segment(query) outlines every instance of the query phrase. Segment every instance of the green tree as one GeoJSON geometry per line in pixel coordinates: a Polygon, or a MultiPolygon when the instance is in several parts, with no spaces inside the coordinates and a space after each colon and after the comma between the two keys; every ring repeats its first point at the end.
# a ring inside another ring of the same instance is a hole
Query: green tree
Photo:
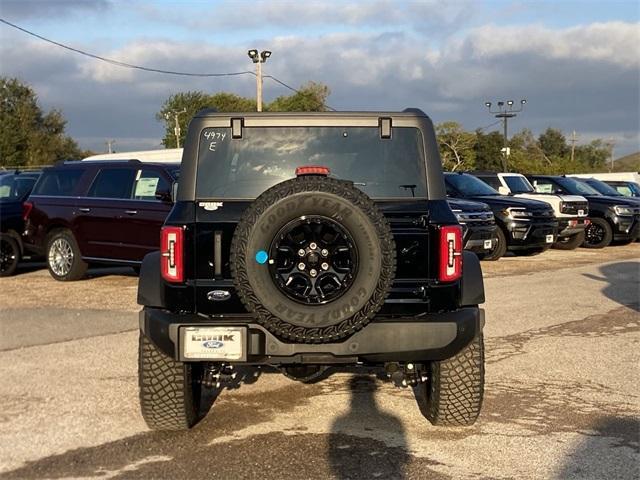
{"type": "Polygon", "coordinates": [[[326,107],[325,103],[327,98],[330,93],[329,87],[321,83],[309,82],[292,95],[278,97],[270,103],[266,105],[265,110],[276,112],[286,111],[297,112],[320,111],[325,111],[326,107]]]}
{"type": "Polygon", "coordinates": [[[460,124],[456,122],[449,121],[441,123],[436,126],[436,132],[442,163],[445,169],[451,171],[472,170],[475,166],[475,155],[474,146],[476,142],[476,134],[465,131],[460,124]]]}
{"type": "Polygon", "coordinates": [[[548,127],[538,138],[538,142],[543,152],[549,157],[565,157],[569,151],[564,134],[560,130],[548,127]]]}
{"type": "Polygon", "coordinates": [[[476,141],[474,147],[476,168],[480,170],[498,171],[502,171],[502,154],[501,150],[504,146],[503,135],[496,131],[486,134],[478,129],[476,132],[476,141]]]}
{"type": "Polygon", "coordinates": [[[65,134],[66,121],[59,110],[53,110],[46,113],[39,107],[35,91],[28,85],[15,78],[0,77],[0,165],[14,167],[50,164],[63,159],[77,159],[82,157],[85,152],[81,151],[75,141],[65,134]]]}
{"type": "MultiPolygon", "coordinates": [[[[166,148],[176,148],[175,127],[175,119],[174,112],[187,111],[178,116],[180,128],[180,144],[183,145],[187,132],[189,123],[197,112],[206,108],[213,108],[220,112],[245,112],[256,111],[256,99],[244,97],[232,93],[224,92],[210,94],[200,91],[189,91],[171,95],[163,104],[160,111],[156,114],[156,118],[165,123],[165,133],[162,143],[166,148]]],[[[326,109],[325,101],[329,93],[328,87],[319,83],[309,82],[292,95],[278,97],[271,102],[263,105],[263,111],[321,111],[326,109]]]]}

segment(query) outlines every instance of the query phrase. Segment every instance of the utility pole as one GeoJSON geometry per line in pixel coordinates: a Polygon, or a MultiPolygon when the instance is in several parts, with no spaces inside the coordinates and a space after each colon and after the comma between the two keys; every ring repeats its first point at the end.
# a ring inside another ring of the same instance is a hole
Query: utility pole
{"type": "Polygon", "coordinates": [[[107,144],[108,153],[111,154],[113,153],[112,145],[116,143],[116,141],[114,140],[107,140],[105,143],[106,146],[107,144]]]}
{"type": "Polygon", "coordinates": [[[174,122],[174,132],[176,139],[176,148],[180,148],[180,141],[181,131],[179,123],[179,115],[186,113],[186,108],[182,109],[184,110],[178,111],[172,111],[165,113],[165,119],[170,122],[171,116],[173,116],[174,122]]]}
{"type": "Polygon", "coordinates": [[[610,172],[613,172],[614,166],[614,154],[615,144],[615,140],[613,137],[609,139],[610,155],[610,172]]]}
{"type": "Polygon", "coordinates": [[[491,102],[485,102],[485,106],[489,109],[489,112],[497,118],[502,119],[503,125],[503,136],[504,146],[502,150],[503,154],[502,161],[503,159],[503,168],[504,172],[508,172],[508,158],[510,151],[508,144],[508,119],[511,118],[516,117],[518,113],[522,111],[526,103],[526,99],[522,99],[520,102],[520,106],[518,109],[514,109],[514,100],[502,101],[498,101],[497,104],[498,110],[491,110],[492,104],[491,102]]]}
{"type": "Polygon", "coordinates": [[[571,162],[573,163],[575,156],[575,146],[577,141],[577,137],[576,132],[577,131],[573,130],[572,135],[570,140],[572,145],[571,148],[571,162]]]}
{"type": "Polygon", "coordinates": [[[272,52],[267,50],[260,52],[256,49],[252,49],[247,52],[249,57],[256,66],[256,95],[257,111],[262,113],[262,91],[263,87],[262,72],[262,64],[271,56],[272,52]]]}

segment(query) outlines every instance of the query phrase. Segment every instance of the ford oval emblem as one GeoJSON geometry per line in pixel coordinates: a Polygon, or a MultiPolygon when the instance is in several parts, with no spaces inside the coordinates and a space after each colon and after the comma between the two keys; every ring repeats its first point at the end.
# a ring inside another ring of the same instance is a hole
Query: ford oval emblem
{"type": "Polygon", "coordinates": [[[225,301],[231,298],[231,293],[228,291],[224,290],[214,290],[207,293],[207,299],[211,301],[225,301]]]}
{"type": "Polygon", "coordinates": [[[224,346],[224,342],[216,340],[210,340],[202,343],[203,347],[212,349],[216,349],[220,348],[224,346]]]}

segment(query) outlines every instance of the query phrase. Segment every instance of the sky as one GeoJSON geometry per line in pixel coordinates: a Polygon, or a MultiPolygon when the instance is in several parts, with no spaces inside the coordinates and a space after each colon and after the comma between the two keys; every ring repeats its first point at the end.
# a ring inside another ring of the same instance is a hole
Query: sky
{"type": "MultiPolygon", "coordinates": [[[[322,82],[332,90],[326,104],[338,110],[398,110],[417,106],[436,122],[457,121],[470,130],[487,127],[485,132],[502,129],[483,103],[527,99],[523,111],[509,122],[509,135],[527,127],[537,135],[549,127],[559,128],[569,137],[575,129],[578,145],[600,138],[614,143],[615,158],[640,150],[640,2],[636,0],[612,1],[512,1],[448,0],[398,1],[387,0],[301,1],[22,0],[0,0],[0,18],[50,39],[104,57],[153,68],[200,73],[222,73],[254,70],[246,50],[254,48],[273,52],[263,71],[296,88],[309,81],[322,82]]],[[[169,95],[187,90],[224,91],[255,97],[254,75],[203,78],[165,75],[122,68],[61,49],[0,23],[0,75],[16,77],[33,86],[44,109],[60,109],[68,121],[67,131],[85,150],[106,151],[105,141],[114,139],[117,152],[158,148],[165,129],[155,116],[169,95]]],[[[264,93],[266,101],[292,92],[265,78],[264,93]]]]}

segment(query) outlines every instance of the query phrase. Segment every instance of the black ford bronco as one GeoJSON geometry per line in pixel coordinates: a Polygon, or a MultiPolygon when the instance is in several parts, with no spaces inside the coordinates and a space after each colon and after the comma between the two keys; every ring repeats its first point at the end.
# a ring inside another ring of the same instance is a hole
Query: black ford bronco
{"type": "Polygon", "coordinates": [[[138,295],[140,305],[139,381],[142,415],[151,429],[178,429],[192,428],[205,413],[202,387],[223,388],[240,368],[268,366],[302,382],[318,381],[330,367],[376,367],[398,386],[413,387],[420,410],[433,425],[472,425],[482,405],[484,376],[483,314],[484,288],[478,257],[462,249],[462,230],[447,202],[441,163],[431,120],[419,110],[409,109],[403,112],[237,113],[200,112],[190,123],[174,205],[161,232],[161,251],[146,255],[141,268],[138,295]]]}

